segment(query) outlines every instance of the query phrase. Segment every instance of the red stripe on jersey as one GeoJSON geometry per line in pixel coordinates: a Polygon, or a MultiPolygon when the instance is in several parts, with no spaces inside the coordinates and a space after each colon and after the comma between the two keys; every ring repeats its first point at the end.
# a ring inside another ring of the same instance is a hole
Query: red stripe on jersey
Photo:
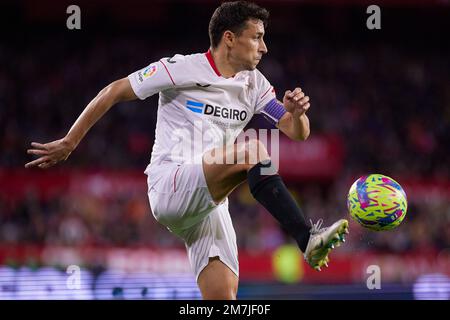
{"type": "Polygon", "coordinates": [[[220,77],[221,75],[219,71],[216,66],[211,53],[210,49],[208,49],[208,50],[205,54],[205,55],[209,62],[212,68],[215,72],[217,75],[218,76],[220,77]]]}
{"type": "Polygon", "coordinates": [[[178,169],[177,169],[175,174],[174,177],[174,191],[173,191],[175,194],[176,190],[176,177],[178,172],[180,168],[179,166],[178,169]]]}
{"type": "Polygon", "coordinates": [[[176,85],[168,69],[162,60],[159,61],[163,64],[163,65],[167,72],[174,86],[175,85],[176,85]]]}
{"type": "Polygon", "coordinates": [[[262,95],[260,99],[263,99],[264,97],[273,87],[269,87],[269,89],[262,95]]]}

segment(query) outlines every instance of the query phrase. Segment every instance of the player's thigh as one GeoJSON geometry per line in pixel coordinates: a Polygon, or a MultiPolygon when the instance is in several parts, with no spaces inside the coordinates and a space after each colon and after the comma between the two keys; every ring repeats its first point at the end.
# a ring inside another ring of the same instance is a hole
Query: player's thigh
{"type": "Polygon", "coordinates": [[[152,212],[157,221],[169,228],[173,232],[179,230],[183,230],[198,223],[213,210],[217,207],[211,197],[204,178],[203,167],[199,164],[184,164],[176,165],[165,165],[153,168],[149,175],[149,190],[148,194],[152,212]],[[153,183],[150,182],[153,178],[153,183]]]}
{"type": "Polygon", "coordinates": [[[270,159],[267,151],[264,145],[259,140],[250,140],[243,143],[239,143],[221,148],[217,148],[207,151],[203,157],[203,169],[207,185],[213,199],[217,203],[221,201],[240,184],[246,180],[247,176],[247,171],[253,166],[259,162],[270,159]]]}
{"type": "Polygon", "coordinates": [[[208,300],[235,300],[236,298],[238,286],[238,278],[236,274],[217,257],[211,257],[209,261],[208,265],[202,270],[198,278],[198,283],[203,299],[208,300]]]}

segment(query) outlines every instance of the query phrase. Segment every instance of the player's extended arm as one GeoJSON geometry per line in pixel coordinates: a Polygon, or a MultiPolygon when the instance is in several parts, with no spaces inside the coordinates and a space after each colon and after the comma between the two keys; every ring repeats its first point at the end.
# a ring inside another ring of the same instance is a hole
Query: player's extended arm
{"type": "Polygon", "coordinates": [[[128,78],[123,78],[113,82],[99,92],[97,96],[89,103],[70,129],[66,136],[62,139],[43,144],[35,142],[30,143],[32,148],[27,150],[27,153],[39,156],[36,160],[29,162],[25,165],[26,168],[37,167],[44,169],[52,166],[61,161],[65,161],[71,153],[78,145],[91,127],[114,105],[119,102],[133,100],[137,99],[128,78]]]}
{"type": "Polygon", "coordinates": [[[301,88],[297,88],[293,91],[287,90],[283,99],[283,104],[287,112],[282,117],[279,121],[277,127],[290,138],[293,140],[306,140],[310,133],[310,127],[309,120],[305,113],[310,108],[309,97],[303,93],[301,88]]]}

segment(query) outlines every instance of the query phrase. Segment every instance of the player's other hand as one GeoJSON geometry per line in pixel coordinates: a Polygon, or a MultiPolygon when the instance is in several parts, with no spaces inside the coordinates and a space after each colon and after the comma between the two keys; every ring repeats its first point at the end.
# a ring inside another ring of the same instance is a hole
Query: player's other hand
{"type": "Polygon", "coordinates": [[[36,160],[29,162],[25,164],[25,168],[40,167],[38,168],[44,169],[48,168],[54,165],[59,162],[64,161],[67,159],[74,148],[70,143],[63,138],[63,139],[58,140],[44,144],[34,142],[30,143],[32,148],[27,150],[27,153],[38,156],[36,160]]]}
{"type": "Polygon", "coordinates": [[[305,95],[301,88],[297,87],[294,91],[289,90],[285,92],[283,100],[283,104],[287,111],[298,117],[302,115],[310,108],[309,97],[305,95]]]}

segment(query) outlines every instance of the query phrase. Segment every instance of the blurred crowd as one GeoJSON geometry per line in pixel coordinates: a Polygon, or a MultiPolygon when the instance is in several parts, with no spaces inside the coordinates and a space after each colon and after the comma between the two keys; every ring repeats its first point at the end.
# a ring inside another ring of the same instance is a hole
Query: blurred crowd
{"type": "MultiPolygon", "coordinates": [[[[344,167],[335,180],[324,183],[300,181],[288,184],[307,215],[313,219],[324,218],[326,224],[346,213],[345,197],[348,186],[341,182],[360,173],[377,172],[404,178],[422,178],[448,181],[450,177],[450,64],[448,48],[419,48],[391,41],[351,39],[341,42],[307,31],[302,32],[302,41],[293,43],[289,37],[270,35],[270,28],[266,40],[270,51],[259,67],[274,86],[281,100],[284,91],[300,85],[311,98],[312,106],[309,112],[313,133],[329,133],[341,136],[345,143],[344,167]]],[[[183,38],[156,40],[157,35],[103,34],[89,36],[43,32],[29,37],[23,42],[16,39],[0,44],[0,61],[5,61],[0,69],[0,166],[4,170],[21,167],[30,160],[25,151],[31,141],[45,142],[63,137],[83,108],[104,86],[162,57],[180,53],[203,52],[208,49],[207,34],[184,33],[183,38]]],[[[98,198],[92,195],[59,193],[43,201],[31,191],[19,201],[11,201],[0,195],[0,243],[14,244],[35,243],[39,244],[131,246],[138,245],[161,247],[182,246],[182,242],[172,236],[151,217],[146,194],[128,194],[115,198],[98,198]]],[[[63,167],[68,168],[144,169],[150,158],[156,120],[157,96],[143,101],[123,103],[113,108],[89,133],[63,167]]],[[[356,225],[344,250],[365,249],[402,251],[417,249],[448,249],[450,242],[450,199],[444,198],[438,201],[409,199],[409,208],[406,220],[395,232],[378,233],[366,232],[356,225]]],[[[230,209],[237,234],[240,249],[255,250],[271,249],[286,241],[290,241],[269,214],[254,201],[244,184],[230,198],[230,209]]],[[[255,118],[251,126],[269,126],[262,118],[255,118]]]]}
{"type": "MultiPolygon", "coordinates": [[[[23,198],[15,200],[0,197],[0,245],[23,245],[30,244],[56,246],[120,246],[162,248],[184,246],[183,242],[155,221],[150,210],[147,198],[144,192],[127,192],[113,196],[100,196],[85,192],[71,192],[67,193],[63,190],[47,198],[40,198],[31,189],[23,198]]],[[[341,250],[345,251],[366,250],[376,250],[384,252],[428,251],[448,249],[450,242],[450,199],[444,197],[432,198],[419,201],[413,198],[409,200],[407,217],[395,231],[381,232],[367,231],[350,219],[345,208],[345,185],[334,183],[324,188],[314,184],[296,185],[290,184],[290,190],[308,218],[314,222],[323,217],[325,226],[344,216],[351,221],[350,230],[346,244],[341,250]]],[[[249,191],[248,184],[243,184],[229,198],[229,207],[236,233],[239,249],[254,252],[275,249],[282,244],[293,241],[266,210],[254,200],[249,191]]]]}

